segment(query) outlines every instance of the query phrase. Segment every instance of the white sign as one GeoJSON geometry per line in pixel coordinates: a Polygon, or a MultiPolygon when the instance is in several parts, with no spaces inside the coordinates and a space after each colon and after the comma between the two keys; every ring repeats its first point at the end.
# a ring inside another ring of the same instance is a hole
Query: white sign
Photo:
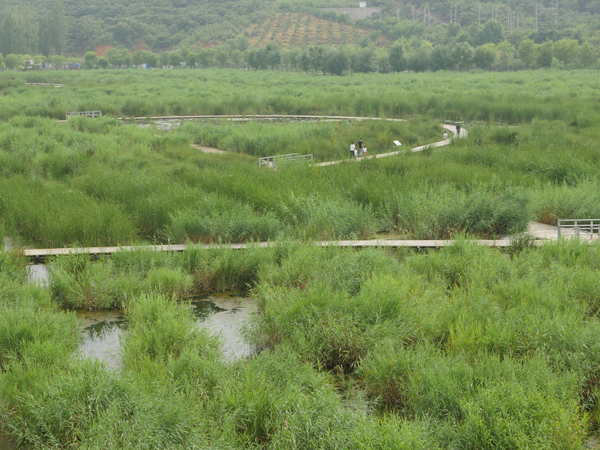
{"type": "Polygon", "coordinates": [[[395,140],[394,143],[396,146],[400,146],[403,145],[399,142],[401,141],[395,140]]]}

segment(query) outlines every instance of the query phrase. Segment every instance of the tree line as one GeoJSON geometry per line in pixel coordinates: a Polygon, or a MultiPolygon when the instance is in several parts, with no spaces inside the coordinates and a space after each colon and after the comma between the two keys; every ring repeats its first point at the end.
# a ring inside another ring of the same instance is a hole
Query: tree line
{"type": "MultiPolygon", "coordinates": [[[[101,56],[92,51],[86,52],[82,62],[84,68],[125,68],[144,65],[151,67],[187,68],[230,67],[260,70],[288,70],[302,72],[316,72],[337,75],[352,73],[380,72],[384,73],[410,71],[416,72],[446,70],[467,70],[475,68],[486,70],[509,70],[539,68],[598,68],[598,48],[589,40],[581,40],[565,37],[554,42],[549,40],[537,44],[533,38],[525,38],[516,45],[509,40],[503,39],[502,28],[497,22],[489,21],[471,34],[457,33],[452,44],[434,44],[426,39],[399,39],[384,48],[379,48],[364,40],[355,45],[338,46],[320,45],[284,49],[273,42],[258,48],[250,48],[248,39],[241,36],[225,44],[212,48],[195,48],[183,45],[179,50],[157,53],[147,50],[132,51],[113,47],[101,56]]],[[[37,55],[33,57],[28,54],[8,53],[4,59],[0,53],[0,68],[44,68],[51,64],[53,68],[60,68],[63,62],[69,59],[59,55],[37,55]]],[[[446,30],[450,35],[454,30],[446,30]]]]}
{"type": "Polygon", "coordinates": [[[18,54],[40,54],[47,57],[51,55],[62,54],[66,48],[66,35],[67,27],[64,6],[60,0],[56,0],[53,9],[36,21],[37,13],[31,6],[23,6],[10,11],[4,15],[3,19],[0,23],[0,51],[3,55],[18,54]]]}
{"type": "Polygon", "coordinates": [[[244,49],[228,47],[194,50],[187,48],[158,54],[144,50],[131,53],[127,50],[112,49],[100,58],[93,51],[85,54],[85,68],[131,67],[146,64],[150,67],[188,68],[231,67],[259,70],[281,70],[303,72],[315,72],[337,75],[342,75],[354,72],[362,73],[375,72],[385,73],[409,71],[416,72],[446,70],[466,70],[477,68],[484,70],[508,70],[542,68],[598,68],[598,59],[596,50],[590,42],[579,43],[576,39],[564,38],[556,42],[548,41],[538,45],[532,39],[525,39],[517,47],[507,40],[496,44],[488,43],[474,47],[467,42],[458,42],[451,46],[441,44],[435,46],[425,39],[416,46],[399,40],[386,48],[347,46],[314,45],[304,48],[282,49],[272,42],[261,48],[244,49]]]}

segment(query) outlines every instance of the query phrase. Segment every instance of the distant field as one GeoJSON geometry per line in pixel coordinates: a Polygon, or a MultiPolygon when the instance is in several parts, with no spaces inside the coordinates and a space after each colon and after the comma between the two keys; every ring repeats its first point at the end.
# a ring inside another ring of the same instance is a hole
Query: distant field
{"type": "Polygon", "coordinates": [[[437,119],[486,121],[509,123],[527,123],[537,119],[556,120],[588,127],[599,122],[597,105],[600,98],[600,82],[595,71],[574,71],[462,72],[382,74],[364,74],[340,77],[260,71],[226,70],[129,70],[112,71],[46,72],[15,73],[7,71],[0,73],[0,119],[5,120],[16,115],[40,116],[62,119],[67,110],[102,110],[105,115],[118,116],[184,115],[203,114],[318,114],[405,118],[423,114],[437,119]],[[27,82],[53,82],[66,85],[62,89],[23,86],[27,82]]]}
{"type": "MultiPolygon", "coordinates": [[[[340,45],[351,44],[360,38],[368,37],[372,31],[359,28],[352,25],[342,24],[325,20],[306,14],[282,14],[267,19],[259,24],[251,24],[248,29],[242,34],[246,36],[253,47],[263,46],[270,42],[274,42],[283,48],[287,48],[312,45],[340,45]]],[[[379,38],[376,44],[380,45],[388,42],[387,38],[379,38]]]]}

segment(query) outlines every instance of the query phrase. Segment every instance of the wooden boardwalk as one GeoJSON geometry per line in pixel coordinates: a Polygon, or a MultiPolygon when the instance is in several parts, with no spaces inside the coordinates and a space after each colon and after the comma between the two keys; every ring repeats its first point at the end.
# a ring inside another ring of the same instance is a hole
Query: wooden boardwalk
{"type": "MultiPolygon", "coordinates": [[[[182,252],[189,248],[210,249],[222,249],[241,250],[249,248],[267,248],[279,245],[275,242],[260,242],[256,243],[218,244],[188,244],[133,246],[107,247],[58,248],[48,249],[24,249],[22,254],[33,261],[43,261],[49,258],[71,254],[88,254],[96,257],[101,256],[109,256],[120,251],[145,251],[143,250],[177,253],[182,252]]],[[[324,247],[330,246],[352,248],[399,248],[422,249],[436,249],[454,245],[454,240],[342,240],[338,241],[319,241],[312,244],[324,247]]],[[[496,240],[474,240],[469,242],[479,245],[501,248],[510,247],[511,239],[504,238],[496,240]]]]}
{"type": "Polygon", "coordinates": [[[124,118],[117,118],[122,121],[134,120],[136,121],[171,120],[217,120],[240,121],[267,120],[307,120],[330,121],[352,120],[363,121],[363,120],[403,122],[408,119],[383,118],[377,117],[341,116],[313,115],[258,115],[202,115],[180,116],[159,116],[124,118]]]}

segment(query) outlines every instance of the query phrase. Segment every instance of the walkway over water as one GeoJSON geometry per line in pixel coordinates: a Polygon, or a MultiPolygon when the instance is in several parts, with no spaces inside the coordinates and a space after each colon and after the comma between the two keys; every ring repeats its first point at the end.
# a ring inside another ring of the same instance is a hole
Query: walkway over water
{"type": "MultiPolygon", "coordinates": [[[[43,249],[27,249],[23,250],[24,255],[34,261],[42,261],[48,258],[75,253],[89,254],[95,256],[107,256],[122,251],[146,250],[168,252],[182,252],[189,248],[242,250],[248,248],[264,248],[277,246],[277,242],[259,242],[257,243],[217,244],[201,244],[197,245],[189,244],[161,245],[106,247],[65,248],[43,249]]],[[[411,248],[415,249],[426,248],[440,248],[454,245],[454,240],[341,240],[339,241],[325,241],[315,242],[314,245],[360,248],[374,247],[383,248],[411,248]]],[[[511,245],[511,239],[500,239],[496,240],[476,240],[471,242],[481,245],[492,247],[507,247],[511,245]]]]}
{"type": "MultiPolygon", "coordinates": [[[[34,262],[42,262],[49,258],[76,253],[89,254],[93,256],[108,256],[121,251],[149,250],[175,253],[184,251],[189,248],[242,250],[249,248],[269,248],[279,244],[275,242],[260,242],[256,243],[216,244],[188,244],[102,247],[66,248],[40,249],[24,249],[22,254],[34,262]]],[[[421,249],[437,249],[454,245],[455,240],[414,240],[392,239],[370,239],[363,240],[316,241],[312,244],[325,247],[329,246],[357,248],[398,248],[421,249]]],[[[530,244],[538,246],[548,242],[552,242],[558,240],[558,227],[535,222],[531,222],[526,233],[510,236],[503,236],[495,240],[468,240],[468,242],[489,247],[504,248],[512,246],[516,239],[523,237],[531,237],[530,244]]],[[[594,235],[581,239],[593,242],[598,241],[598,235],[594,235]]],[[[560,237],[562,239],[579,238],[572,235],[560,237]]]]}

